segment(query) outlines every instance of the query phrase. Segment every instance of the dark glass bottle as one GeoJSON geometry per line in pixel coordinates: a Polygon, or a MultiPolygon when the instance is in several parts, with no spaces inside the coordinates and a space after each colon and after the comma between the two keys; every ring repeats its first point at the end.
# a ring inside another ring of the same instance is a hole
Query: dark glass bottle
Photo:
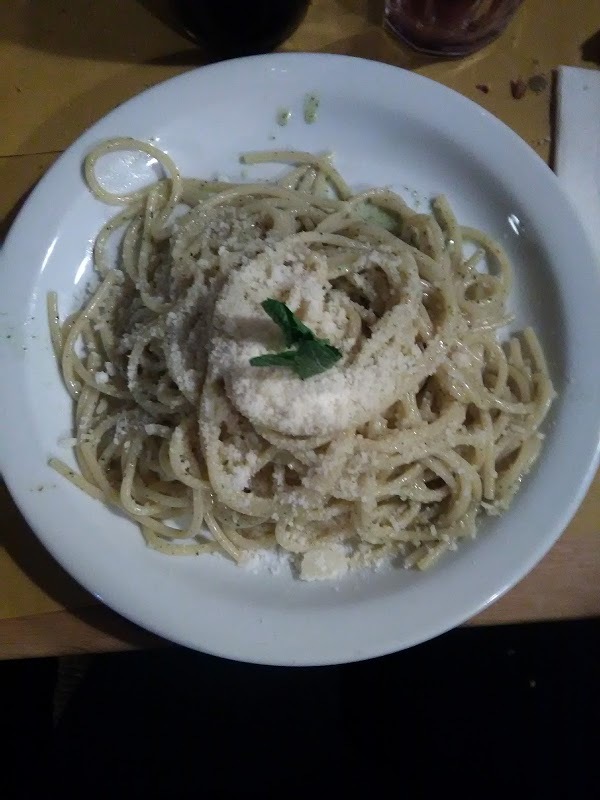
{"type": "Polygon", "coordinates": [[[221,57],[231,57],[256,54],[270,51],[290,36],[303,19],[310,0],[174,0],[175,9],[182,24],[189,35],[213,55],[221,57]]]}

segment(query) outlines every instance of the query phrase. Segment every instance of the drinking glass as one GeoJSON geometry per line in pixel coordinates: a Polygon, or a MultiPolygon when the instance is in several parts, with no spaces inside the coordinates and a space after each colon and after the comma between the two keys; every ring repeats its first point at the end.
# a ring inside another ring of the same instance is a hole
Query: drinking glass
{"type": "Polygon", "coordinates": [[[434,55],[455,56],[464,56],[481,48],[496,38],[504,29],[520,5],[523,0],[386,0],[384,13],[385,25],[392,33],[418,51],[434,55]]]}

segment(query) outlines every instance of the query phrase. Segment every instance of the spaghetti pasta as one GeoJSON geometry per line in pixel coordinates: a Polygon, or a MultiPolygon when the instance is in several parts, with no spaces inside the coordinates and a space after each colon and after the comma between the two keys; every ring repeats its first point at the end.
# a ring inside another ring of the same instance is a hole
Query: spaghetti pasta
{"type": "Polygon", "coordinates": [[[87,157],[84,176],[97,199],[124,207],[99,233],[93,251],[99,283],[84,306],[60,324],[56,294],[48,297],[51,339],[67,389],[75,402],[75,449],[80,475],[55,458],[50,463],[85,492],[118,508],[140,525],[146,544],[167,554],[222,552],[239,563],[266,549],[287,553],[303,579],[319,579],[398,558],[408,567],[428,568],[462,539],[475,535],[478,516],[504,512],[541,449],[541,427],[554,394],[543,352],[531,328],[501,344],[496,334],[508,322],[507,299],[511,285],[511,265],[501,247],[482,232],[458,224],[445,197],[434,200],[430,214],[416,213],[389,189],[372,189],[355,195],[327,157],[295,152],[250,153],[242,157],[248,165],[275,160],[293,167],[280,181],[231,184],[182,178],[173,160],[153,146],[127,138],[104,143],[87,157]],[[266,297],[284,302],[315,334],[338,348],[342,358],[330,369],[303,382],[288,369],[250,366],[250,359],[278,348],[279,331],[260,308],[266,297]],[[166,177],[147,187],[125,195],[110,194],[98,181],[95,164],[104,153],[137,149],[160,161],[166,177]],[[122,235],[116,264],[110,258],[109,239],[116,230],[122,235]]]}

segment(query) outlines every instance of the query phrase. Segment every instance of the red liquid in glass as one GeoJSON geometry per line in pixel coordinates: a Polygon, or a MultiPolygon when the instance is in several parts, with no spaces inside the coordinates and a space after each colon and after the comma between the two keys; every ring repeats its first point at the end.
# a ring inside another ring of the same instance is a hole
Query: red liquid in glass
{"type": "Polygon", "coordinates": [[[434,54],[459,56],[473,52],[496,38],[504,29],[522,0],[387,0],[385,16],[386,25],[395,34],[415,48],[421,51],[434,54]]]}

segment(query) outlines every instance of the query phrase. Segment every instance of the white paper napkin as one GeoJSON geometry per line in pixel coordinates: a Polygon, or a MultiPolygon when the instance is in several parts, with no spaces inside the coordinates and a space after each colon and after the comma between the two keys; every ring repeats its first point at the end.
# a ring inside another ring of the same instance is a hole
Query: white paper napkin
{"type": "Polygon", "coordinates": [[[600,261],[600,71],[570,67],[560,67],[558,71],[557,96],[557,141],[555,151],[555,170],[578,213],[600,261]]]}

